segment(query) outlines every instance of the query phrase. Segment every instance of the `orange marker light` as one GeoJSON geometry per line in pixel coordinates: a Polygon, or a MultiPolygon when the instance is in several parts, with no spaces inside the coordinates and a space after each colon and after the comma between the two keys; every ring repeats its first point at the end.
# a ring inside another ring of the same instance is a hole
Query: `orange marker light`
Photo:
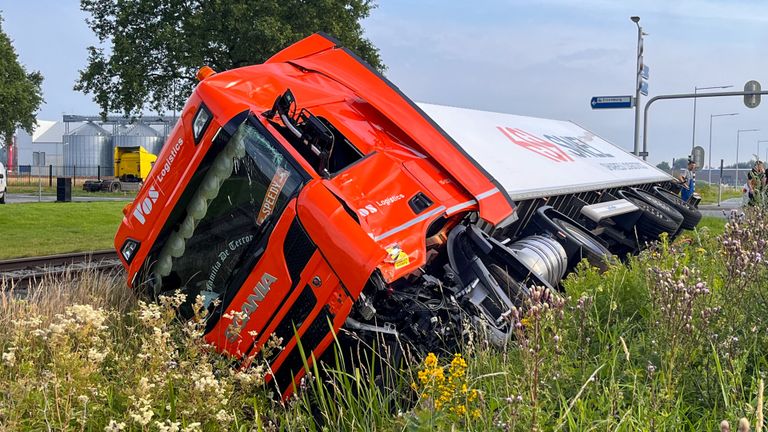
{"type": "Polygon", "coordinates": [[[215,74],[216,72],[210,67],[206,65],[206,66],[201,67],[196,74],[197,81],[201,81],[215,74]]]}

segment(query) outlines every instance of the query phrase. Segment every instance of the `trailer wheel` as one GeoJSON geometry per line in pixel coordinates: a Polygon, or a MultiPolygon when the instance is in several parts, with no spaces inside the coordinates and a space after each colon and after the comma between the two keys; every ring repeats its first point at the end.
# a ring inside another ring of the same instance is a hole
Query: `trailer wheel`
{"type": "Polygon", "coordinates": [[[556,217],[550,219],[581,245],[582,258],[586,258],[591,265],[603,271],[607,270],[612,257],[611,252],[602,244],[592,238],[581,226],[573,224],[563,219],[556,217]]]}
{"type": "Polygon", "coordinates": [[[660,187],[654,187],[654,192],[659,199],[665,202],[677,210],[683,217],[682,228],[690,230],[694,229],[701,219],[702,215],[698,209],[688,202],[683,200],[680,196],[660,187]]]}
{"type": "Polygon", "coordinates": [[[665,213],[647,202],[629,194],[625,194],[624,198],[636,205],[643,213],[635,224],[638,236],[647,240],[655,240],[659,238],[661,234],[665,232],[671,235],[677,232],[680,224],[665,213]]]}
{"type": "Polygon", "coordinates": [[[116,192],[120,191],[120,187],[119,183],[111,183],[110,186],[110,192],[116,192]]]}
{"type": "Polygon", "coordinates": [[[633,187],[632,191],[641,199],[652,205],[663,212],[667,214],[672,219],[681,224],[683,223],[684,219],[683,215],[672,206],[666,202],[647,192],[633,187]]]}

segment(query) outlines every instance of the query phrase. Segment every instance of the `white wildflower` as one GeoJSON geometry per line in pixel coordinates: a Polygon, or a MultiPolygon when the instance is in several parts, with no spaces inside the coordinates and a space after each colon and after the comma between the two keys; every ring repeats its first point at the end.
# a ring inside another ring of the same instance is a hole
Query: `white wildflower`
{"type": "Polygon", "coordinates": [[[182,432],[199,432],[202,430],[201,427],[201,423],[197,422],[193,422],[188,425],[184,428],[183,427],[182,432]]]}
{"type": "Polygon", "coordinates": [[[227,424],[232,420],[231,416],[225,411],[222,409],[217,412],[217,413],[215,417],[218,422],[222,424],[222,425],[227,424]]]}
{"type": "Polygon", "coordinates": [[[11,367],[15,365],[16,359],[15,352],[16,348],[15,347],[11,347],[8,351],[2,354],[2,360],[7,366],[11,367]]]}
{"type": "Polygon", "coordinates": [[[179,432],[180,428],[180,422],[171,422],[170,420],[166,420],[162,423],[156,420],[155,424],[159,432],[179,432]]]}
{"type": "Polygon", "coordinates": [[[134,421],[138,423],[142,426],[146,426],[151,420],[154,414],[148,400],[141,398],[138,403],[139,407],[138,412],[131,412],[130,416],[134,421]]]}
{"type": "Polygon", "coordinates": [[[105,427],[104,431],[107,432],[117,432],[125,430],[126,426],[127,425],[123,422],[119,422],[119,423],[114,420],[110,420],[110,423],[105,427]]]}

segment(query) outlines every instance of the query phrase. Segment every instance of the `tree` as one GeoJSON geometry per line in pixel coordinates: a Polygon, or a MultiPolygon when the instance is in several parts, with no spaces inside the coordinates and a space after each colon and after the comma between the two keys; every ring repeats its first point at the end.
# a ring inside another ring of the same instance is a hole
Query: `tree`
{"type": "Polygon", "coordinates": [[[17,128],[21,128],[31,134],[36,124],[36,113],[43,101],[41,86],[43,79],[42,75],[37,71],[28,73],[23,66],[19,63],[17,54],[9,38],[2,28],[3,17],[0,15],[0,133],[1,143],[9,144],[17,128]]]}
{"type": "Polygon", "coordinates": [[[666,161],[663,161],[655,166],[662,171],[671,171],[671,167],[670,166],[666,161]]]}
{"type": "Polygon", "coordinates": [[[680,158],[675,158],[674,161],[673,168],[678,169],[680,169],[687,168],[688,162],[688,157],[682,157],[680,158]]]}
{"type": "Polygon", "coordinates": [[[261,63],[283,48],[317,31],[323,31],[335,37],[380,71],[384,67],[377,50],[364,36],[360,21],[369,15],[376,4],[371,0],[81,0],[81,8],[92,16],[86,21],[98,38],[101,46],[89,46],[88,64],[81,72],[74,89],[93,95],[104,115],[110,112],[136,114],[146,107],[158,112],[180,109],[196,84],[195,73],[203,64],[219,71],[261,63]]]}

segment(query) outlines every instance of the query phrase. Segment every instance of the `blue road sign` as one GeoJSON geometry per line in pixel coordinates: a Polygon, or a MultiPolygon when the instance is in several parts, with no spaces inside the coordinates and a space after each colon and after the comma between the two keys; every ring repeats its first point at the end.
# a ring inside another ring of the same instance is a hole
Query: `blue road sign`
{"type": "Polygon", "coordinates": [[[649,67],[646,65],[642,65],[641,76],[644,79],[649,79],[649,67]]]}
{"type": "Polygon", "coordinates": [[[592,97],[590,104],[593,109],[604,109],[627,108],[631,108],[633,105],[633,96],[603,96],[601,97],[592,97]]]}
{"type": "Polygon", "coordinates": [[[648,82],[641,80],[640,87],[640,93],[646,96],[648,96],[648,82]]]}

